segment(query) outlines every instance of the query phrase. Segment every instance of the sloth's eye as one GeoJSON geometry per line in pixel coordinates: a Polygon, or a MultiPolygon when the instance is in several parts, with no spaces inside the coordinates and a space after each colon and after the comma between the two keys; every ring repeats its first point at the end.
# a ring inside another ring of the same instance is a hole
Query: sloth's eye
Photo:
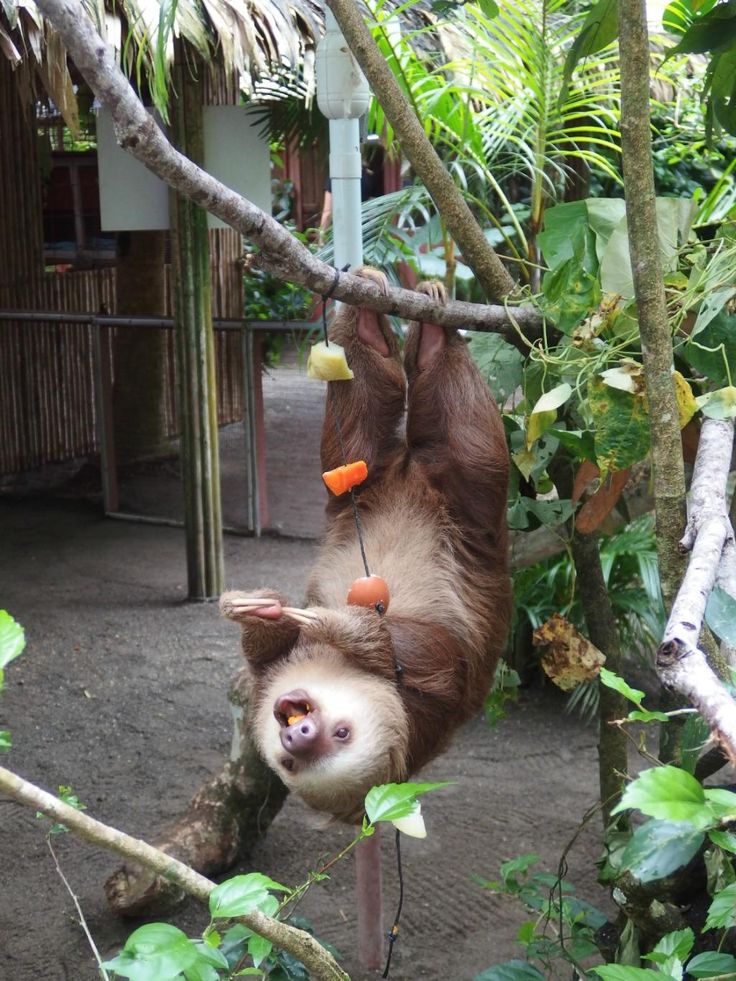
{"type": "Polygon", "coordinates": [[[336,739],[343,740],[347,739],[350,733],[349,729],[346,727],[340,727],[335,731],[334,735],[336,739]]]}

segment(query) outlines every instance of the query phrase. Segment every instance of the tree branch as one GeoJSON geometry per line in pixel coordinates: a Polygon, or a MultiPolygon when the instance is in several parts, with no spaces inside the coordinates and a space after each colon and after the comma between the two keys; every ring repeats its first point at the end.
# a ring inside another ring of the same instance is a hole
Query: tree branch
{"type": "Polygon", "coordinates": [[[727,511],[726,487],[733,445],[734,425],[732,421],[706,419],[702,427],[692,484],[691,509],[681,549],[692,549],[689,565],[671,612],[657,656],[657,666],[663,683],[688,698],[704,717],[717,740],[721,742],[731,762],[736,762],[736,704],[722,684],[704,654],[697,646],[703,623],[707,599],[715,583],[725,550],[727,560],[735,539],[727,511]]]}
{"type": "Polygon", "coordinates": [[[425,133],[423,127],[408,103],[363,19],[362,11],[354,0],[326,0],[341,30],[397,136],[402,150],[431,195],[448,229],[460,248],[464,260],[473,271],[488,298],[499,300],[511,293],[515,287],[514,281],[486,239],[471,211],[425,133]]]}
{"type": "Polygon", "coordinates": [[[96,31],[79,0],[39,0],[38,7],[58,31],[75,64],[99,100],[111,114],[119,144],[171,187],[258,244],[262,250],[258,257],[260,265],[275,276],[305,286],[321,296],[329,292],[337,299],[410,320],[428,320],[437,324],[503,333],[513,340],[517,336],[513,321],[524,331],[533,333],[542,324],[538,312],[530,306],[511,309],[452,301],[444,307],[433,302],[425,295],[392,287],[384,294],[370,281],[345,273],[337,274],[333,267],[317,258],[269,215],[215,179],[173,148],[147,111],[118,67],[112,52],[96,31]]]}
{"type": "MultiPolygon", "coordinates": [[[[23,805],[41,811],[49,817],[64,824],[79,837],[148,867],[179,885],[186,892],[206,904],[215,883],[168,855],[142,841],[110,827],[75,809],[5,768],[0,767],[0,790],[23,805]]],[[[281,949],[285,949],[305,965],[314,977],[326,981],[349,981],[348,977],[329,953],[307,933],[256,911],[240,918],[245,925],[281,949]]]]}

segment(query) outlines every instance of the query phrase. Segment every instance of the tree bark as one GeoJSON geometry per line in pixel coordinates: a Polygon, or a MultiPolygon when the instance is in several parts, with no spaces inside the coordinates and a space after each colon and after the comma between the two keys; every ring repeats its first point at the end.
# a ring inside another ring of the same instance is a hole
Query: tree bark
{"type": "MultiPolygon", "coordinates": [[[[268,828],[284,802],[287,792],[285,786],[265,764],[254,746],[248,727],[250,688],[247,670],[243,669],[233,680],[229,696],[234,718],[234,732],[230,758],[220,773],[206,782],[192,800],[186,812],[172,825],[155,839],[155,846],[203,875],[214,876],[227,871],[237,859],[245,857],[255,842],[268,828]]],[[[124,916],[159,915],[168,913],[178,905],[187,893],[182,887],[149,867],[136,862],[127,862],[109,877],[105,885],[107,900],[113,912],[124,916]]]]}
{"type": "Polygon", "coordinates": [[[515,289],[514,281],[488,242],[469,208],[425,133],[423,127],[408,103],[363,19],[362,9],[352,0],[327,0],[329,5],[351,50],[363,71],[399,141],[402,151],[431,195],[448,230],[459,246],[464,260],[474,272],[488,299],[501,300],[515,289]]]}
{"type": "Polygon", "coordinates": [[[442,307],[425,295],[391,287],[384,293],[373,283],[349,273],[337,273],[333,267],[319,260],[274,219],[203,171],[171,146],[153,119],[147,113],[118,67],[114,57],[97,33],[78,0],[39,0],[38,7],[59,32],[76,66],[102,104],[110,111],[119,143],[174,189],[217,216],[261,247],[258,260],[263,268],[280,278],[305,286],[322,296],[330,292],[336,299],[409,320],[426,320],[442,325],[497,331],[513,339],[517,339],[519,329],[532,333],[540,330],[541,318],[537,310],[530,306],[511,308],[473,304],[454,301],[442,307]]]}
{"type": "MultiPolygon", "coordinates": [[[[137,839],[97,821],[87,814],[72,807],[8,770],[0,766],[0,791],[26,806],[62,823],[83,840],[115,852],[123,857],[142,863],[176,883],[190,895],[206,904],[216,884],[170,856],[137,839]]],[[[350,981],[331,955],[308,933],[256,911],[238,918],[257,934],[270,940],[277,947],[288,951],[308,968],[315,978],[325,981],[350,981]]]]}
{"type": "MultiPolygon", "coordinates": [[[[579,593],[590,640],[606,656],[606,668],[618,674],[623,674],[623,664],[617,628],[601,565],[598,533],[580,534],[576,532],[573,536],[572,549],[576,572],[576,588],[579,593]]],[[[620,728],[610,724],[628,714],[624,696],[600,683],[598,762],[603,823],[605,829],[610,824],[612,811],[619,802],[626,782],[628,770],[627,738],[620,728]]]]}
{"type": "MultiPolygon", "coordinates": [[[[684,468],[678,413],[673,382],[673,348],[667,313],[659,244],[652,159],[649,105],[650,79],[650,56],[644,0],[619,0],[622,158],[630,254],[633,272],[650,420],[658,561],[665,609],[669,611],[684,573],[685,563],[679,544],[686,517],[684,468]]],[[[670,723],[661,730],[660,756],[665,762],[677,756],[679,726],[670,723]]],[[[664,709],[677,707],[681,702],[670,703],[665,693],[664,709]]]]}

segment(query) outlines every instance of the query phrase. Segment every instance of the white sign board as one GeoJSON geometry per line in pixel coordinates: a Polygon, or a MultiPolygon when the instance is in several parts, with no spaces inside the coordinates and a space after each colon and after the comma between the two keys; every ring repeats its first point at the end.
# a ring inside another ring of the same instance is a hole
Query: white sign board
{"type": "MultiPolygon", "coordinates": [[[[157,230],[169,228],[169,192],[167,186],[129,153],[121,149],[116,142],[109,112],[101,109],[98,113],[97,126],[101,228],[106,231],[157,230]]],[[[228,106],[204,106],[205,168],[217,179],[255,204],[267,213],[271,214],[271,184],[270,153],[267,139],[260,135],[246,107],[228,106]]],[[[222,228],[227,226],[213,215],[208,215],[208,227],[222,228]]]]}

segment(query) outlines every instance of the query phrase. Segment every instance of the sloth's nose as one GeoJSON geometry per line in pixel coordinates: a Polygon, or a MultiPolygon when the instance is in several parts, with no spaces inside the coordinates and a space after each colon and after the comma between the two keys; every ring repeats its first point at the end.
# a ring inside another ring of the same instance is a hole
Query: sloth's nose
{"type": "Polygon", "coordinates": [[[286,728],[281,728],[280,736],[282,747],[294,755],[304,755],[314,752],[319,736],[319,727],[313,716],[309,714],[286,728]]]}

